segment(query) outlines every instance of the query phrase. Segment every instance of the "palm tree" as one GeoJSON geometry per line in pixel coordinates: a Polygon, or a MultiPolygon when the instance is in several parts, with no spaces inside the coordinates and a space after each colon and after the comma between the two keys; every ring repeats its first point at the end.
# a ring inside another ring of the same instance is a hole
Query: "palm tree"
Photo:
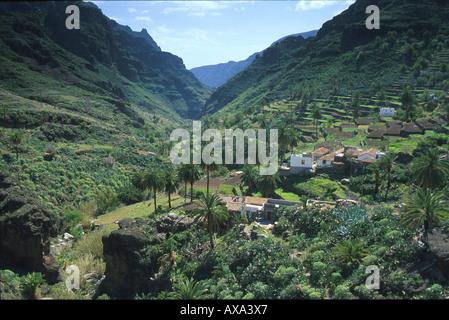
{"type": "Polygon", "coordinates": [[[400,99],[402,106],[402,108],[405,112],[405,119],[407,122],[408,118],[409,120],[410,114],[413,110],[413,106],[415,102],[415,98],[408,87],[405,87],[403,91],[400,99]]]}
{"type": "Polygon", "coordinates": [[[362,258],[368,254],[368,249],[364,248],[364,244],[356,239],[348,239],[350,240],[345,240],[335,245],[334,250],[334,254],[333,254],[336,259],[338,264],[345,263],[345,262],[350,263],[360,263],[362,258]]]}
{"type": "Polygon", "coordinates": [[[174,285],[175,291],[170,294],[170,297],[177,300],[187,300],[204,299],[207,288],[206,290],[204,283],[195,281],[192,277],[174,285]]]}
{"type": "Polygon", "coordinates": [[[188,178],[188,169],[186,164],[180,164],[177,168],[177,174],[179,181],[185,182],[184,183],[184,203],[186,203],[186,197],[188,178]]]}
{"type": "Polygon", "coordinates": [[[201,179],[201,170],[199,165],[195,164],[186,164],[186,169],[185,167],[186,173],[185,171],[187,181],[190,183],[191,189],[191,202],[193,202],[193,191],[194,193],[193,185],[195,182],[201,179]]]}
{"type": "Polygon", "coordinates": [[[214,233],[219,230],[220,226],[229,218],[228,210],[223,204],[222,200],[215,194],[201,194],[201,197],[199,201],[199,207],[192,212],[196,216],[194,221],[200,221],[204,229],[206,229],[209,234],[211,250],[213,250],[214,246],[213,237],[214,233]]]}
{"type": "Polygon", "coordinates": [[[410,169],[413,177],[416,181],[420,183],[425,190],[430,189],[434,189],[446,183],[447,183],[449,175],[449,161],[441,158],[444,153],[445,152],[437,148],[425,150],[420,157],[415,158],[410,165],[410,169]]]}
{"type": "Polygon", "coordinates": [[[257,168],[254,166],[249,165],[245,165],[242,170],[242,172],[240,176],[242,184],[248,187],[248,191],[255,187],[258,179],[258,175],[257,168]]]}
{"type": "Polygon", "coordinates": [[[165,173],[165,186],[164,191],[167,193],[168,197],[168,201],[169,207],[171,210],[171,194],[176,192],[179,187],[179,182],[178,178],[173,170],[167,170],[165,173]]]}
{"type": "Polygon", "coordinates": [[[407,225],[413,227],[422,226],[425,234],[431,227],[439,222],[449,218],[449,203],[442,192],[438,191],[432,191],[434,192],[427,191],[419,187],[417,191],[406,204],[402,210],[404,214],[403,222],[407,225]]]}
{"type": "Polygon", "coordinates": [[[136,171],[131,178],[131,183],[137,188],[141,190],[144,190],[145,188],[144,182],[145,172],[143,171],[136,171]]]}
{"type": "Polygon", "coordinates": [[[321,111],[317,105],[314,105],[311,112],[311,115],[315,122],[316,134],[316,138],[318,139],[317,127],[318,125],[318,120],[322,119],[322,115],[321,111]]]}
{"type": "Polygon", "coordinates": [[[163,172],[158,168],[150,168],[146,170],[143,179],[143,183],[146,189],[150,190],[148,191],[153,191],[154,201],[154,212],[157,213],[157,198],[156,200],[157,192],[164,191],[165,182],[163,172]]]}
{"type": "Polygon", "coordinates": [[[290,153],[292,153],[294,148],[297,146],[300,140],[300,138],[298,132],[293,126],[289,126],[287,130],[287,132],[290,138],[289,139],[289,144],[288,144],[290,148],[290,153]]]}
{"type": "Polygon", "coordinates": [[[16,156],[18,160],[19,158],[19,145],[23,143],[25,137],[23,133],[20,131],[15,130],[9,134],[9,140],[14,144],[14,148],[16,152],[16,156]]]}
{"type": "Polygon", "coordinates": [[[277,182],[280,182],[280,178],[278,174],[277,173],[273,175],[261,175],[257,182],[259,191],[261,191],[264,196],[268,197],[273,194],[274,190],[278,189],[277,188],[277,182]]]}
{"type": "Polygon", "coordinates": [[[353,119],[355,119],[359,117],[360,115],[360,93],[357,91],[356,91],[353,96],[350,105],[351,109],[353,113],[353,119]]]}
{"type": "Polygon", "coordinates": [[[374,176],[375,182],[374,196],[375,198],[379,191],[380,179],[380,167],[378,163],[377,162],[370,164],[369,168],[372,172],[374,176]]]}
{"type": "Polygon", "coordinates": [[[162,249],[163,249],[165,253],[158,259],[160,263],[161,269],[166,271],[171,269],[172,267],[177,265],[178,253],[174,250],[176,249],[174,244],[173,241],[167,241],[162,245],[162,249]]]}
{"type": "Polygon", "coordinates": [[[385,200],[386,201],[390,187],[391,187],[391,173],[394,167],[394,161],[395,161],[397,157],[393,154],[391,153],[387,153],[378,160],[378,164],[380,168],[386,172],[387,178],[387,184],[384,201],[385,200]]]}
{"type": "Polygon", "coordinates": [[[290,144],[290,140],[291,138],[289,134],[288,126],[284,123],[282,123],[280,127],[278,129],[278,142],[281,148],[285,151],[290,144]]]}
{"type": "Polygon", "coordinates": [[[210,163],[212,164],[207,164],[202,161],[201,166],[202,169],[205,170],[206,170],[207,182],[207,194],[209,194],[209,188],[210,176],[210,172],[218,169],[218,164],[217,164],[214,162],[210,163]]]}

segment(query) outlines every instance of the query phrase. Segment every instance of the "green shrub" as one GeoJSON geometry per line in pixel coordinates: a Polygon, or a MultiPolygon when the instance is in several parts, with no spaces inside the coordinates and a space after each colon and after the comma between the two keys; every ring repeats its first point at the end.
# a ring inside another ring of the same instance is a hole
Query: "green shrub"
{"type": "Polygon", "coordinates": [[[42,274],[41,273],[33,272],[21,277],[20,280],[20,284],[19,286],[21,294],[24,299],[31,300],[38,298],[39,294],[38,290],[40,286],[43,282],[42,274]]]}
{"type": "Polygon", "coordinates": [[[334,298],[339,299],[351,299],[352,295],[352,294],[349,287],[346,285],[342,284],[337,286],[334,291],[334,298]]]}
{"type": "Polygon", "coordinates": [[[81,222],[83,218],[83,214],[77,209],[66,209],[64,213],[64,220],[69,228],[73,228],[75,226],[80,222],[81,222]]]}

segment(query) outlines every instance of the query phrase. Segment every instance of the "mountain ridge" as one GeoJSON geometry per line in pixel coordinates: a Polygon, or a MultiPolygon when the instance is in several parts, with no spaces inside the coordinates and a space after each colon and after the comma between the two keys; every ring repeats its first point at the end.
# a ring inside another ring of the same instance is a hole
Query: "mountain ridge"
{"type": "MultiPolygon", "coordinates": [[[[117,100],[122,100],[136,108],[148,112],[158,110],[169,118],[197,118],[201,115],[205,99],[210,95],[210,89],[198,80],[186,69],[182,59],[167,52],[163,52],[146,31],[135,32],[126,26],[122,26],[105,16],[98,7],[91,3],[75,2],[9,3],[1,3],[3,13],[0,17],[4,26],[0,44],[5,64],[1,74],[13,69],[16,74],[16,78],[28,79],[20,87],[10,78],[6,77],[9,83],[3,84],[2,88],[19,95],[34,91],[36,87],[50,87],[37,84],[37,77],[31,74],[36,72],[47,81],[56,81],[70,86],[73,91],[81,90],[85,94],[106,94],[117,100]],[[66,13],[65,8],[73,3],[80,8],[82,24],[79,30],[65,28],[66,13]]],[[[61,95],[68,92],[59,91],[61,95]]]]}
{"type": "MultiPolygon", "coordinates": [[[[267,49],[254,53],[244,60],[236,61],[230,61],[223,63],[216,64],[212,65],[202,66],[190,69],[191,72],[201,81],[207,85],[212,88],[217,88],[223,84],[235,75],[248,67],[255,60],[257,56],[262,54],[267,49]]],[[[302,36],[305,38],[312,37],[317,34],[318,30],[313,30],[311,31],[288,35],[277,40],[270,45],[270,47],[273,46],[289,37],[293,37],[302,36]]]]}
{"type": "Polygon", "coordinates": [[[296,38],[288,38],[266,51],[247,68],[212,93],[206,104],[205,115],[213,116],[217,119],[225,119],[227,114],[234,114],[238,110],[245,113],[247,109],[257,109],[268,103],[289,98],[294,91],[320,83],[321,94],[329,95],[334,89],[336,83],[347,93],[357,90],[367,91],[373,82],[378,81],[388,87],[401,77],[403,68],[412,69],[414,64],[431,41],[441,42],[441,37],[448,32],[444,22],[449,16],[447,4],[439,0],[421,2],[415,6],[403,1],[373,1],[359,0],[337,16],[323,24],[316,37],[300,41],[296,38]],[[366,20],[369,15],[365,13],[366,6],[376,4],[381,10],[381,26],[379,30],[366,28],[366,20]]]}

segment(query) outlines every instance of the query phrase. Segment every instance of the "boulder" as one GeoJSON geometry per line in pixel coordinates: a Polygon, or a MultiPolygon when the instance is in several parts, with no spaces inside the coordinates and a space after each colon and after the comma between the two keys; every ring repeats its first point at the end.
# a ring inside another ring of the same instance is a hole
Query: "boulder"
{"type": "Polygon", "coordinates": [[[407,268],[409,272],[417,272],[425,279],[436,281],[440,283],[447,283],[449,280],[449,238],[447,232],[439,228],[434,228],[430,231],[429,231],[425,240],[425,247],[422,254],[419,259],[415,261],[407,268]]]}
{"type": "Polygon", "coordinates": [[[122,299],[131,299],[137,294],[167,288],[170,284],[170,280],[159,277],[160,263],[158,257],[147,258],[147,251],[149,247],[160,244],[164,241],[173,233],[183,230],[193,223],[193,219],[185,215],[172,214],[159,216],[152,220],[136,219],[126,219],[118,222],[119,229],[112,232],[102,237],[104,258],[106,264],[105,277],[99,288],[98,295],[105,293],[111,297],[122,299]]]}
{"type": "Polygon", "coordinates": [[[143,227],[144,227],[142,219],[128,220],[119,223],[119,229],[113,231],[109,234],[103,236],[102,240],[103,244],[103,254],[106,265],[105,278],[101,284],[100,291],[106,293],[111,297],[124,298],[130,298],[137,293],[148,291],[149,287],[149,278],[154,275],[154,272],[148,268],[142,260],[145,247],[151,243],[148,236],[144,234],[143,227]]]}
{"type": "Polygon", "coordinates": [[[37,196],[28,190],[17,188],[19,182],[10,177],[5,173],[0,173],[0,268],[8,268],[24,272],[41,272],[49,284],[54,283],[62,279],[59,270],[59,265],[51,252],[50,245],[50,239],[58,234],[59,229],[61,225],[61,220],[55,213],[49,210],[40,203],[37,196]]]}

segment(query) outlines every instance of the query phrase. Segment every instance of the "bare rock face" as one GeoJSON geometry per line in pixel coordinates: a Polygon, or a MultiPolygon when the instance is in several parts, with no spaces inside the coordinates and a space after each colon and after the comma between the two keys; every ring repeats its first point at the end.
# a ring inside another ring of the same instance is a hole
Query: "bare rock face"
{"type": "Polygon", "coordinates": [[[427,238],[427,243],[430,252],[433,258],[434,265],[437,269],[444,277],[447,282],[449,279],[449,237],[447,233],[442,230],[438,228],[434,228],[428,233],[427,238]]]}
{"type": "Polygon", "coordinates": [[[185,230],[193,221],[193,219],[184,215],[170,214],[169,215],[159,216],[153,220],[135,219],[126,219],[119,222],[119,229],[112,232],[102,237],[104,258],[106,263],[105,278],[101,284],[98,294],[106,293],[111,297],[122,299],[130,299],[138,294],[165,288],[169,285],[169,280],[158,276],[160,265],[158,253],[148,259],[148,248],[160,244],[175,232],[185,230]]]}
{"type": "Polygon", "coordinates": [[[29,191],[21,189],[16,186],[17,182],[5,173],[0,173],[0,268],[9,268],[25,272],[41,272],[48,283],[54,283],[61,279],[59,271],[59,266],[55,258],[50,251],[50,239],[57,235],[61,221],[55,214],[47,209],[37,200],[37,196],[29,191]]]}
{"type": "Polygon", "coordinates": [[[428,232],[425,242],[426,246],[425,250],[419,259],[413,262],[408,268],[409,271],[417,272],[425,279],[436,281],[440,283],[449,283],[449,236],[447,231],[439,228],[434,228],[428,232]]]}

